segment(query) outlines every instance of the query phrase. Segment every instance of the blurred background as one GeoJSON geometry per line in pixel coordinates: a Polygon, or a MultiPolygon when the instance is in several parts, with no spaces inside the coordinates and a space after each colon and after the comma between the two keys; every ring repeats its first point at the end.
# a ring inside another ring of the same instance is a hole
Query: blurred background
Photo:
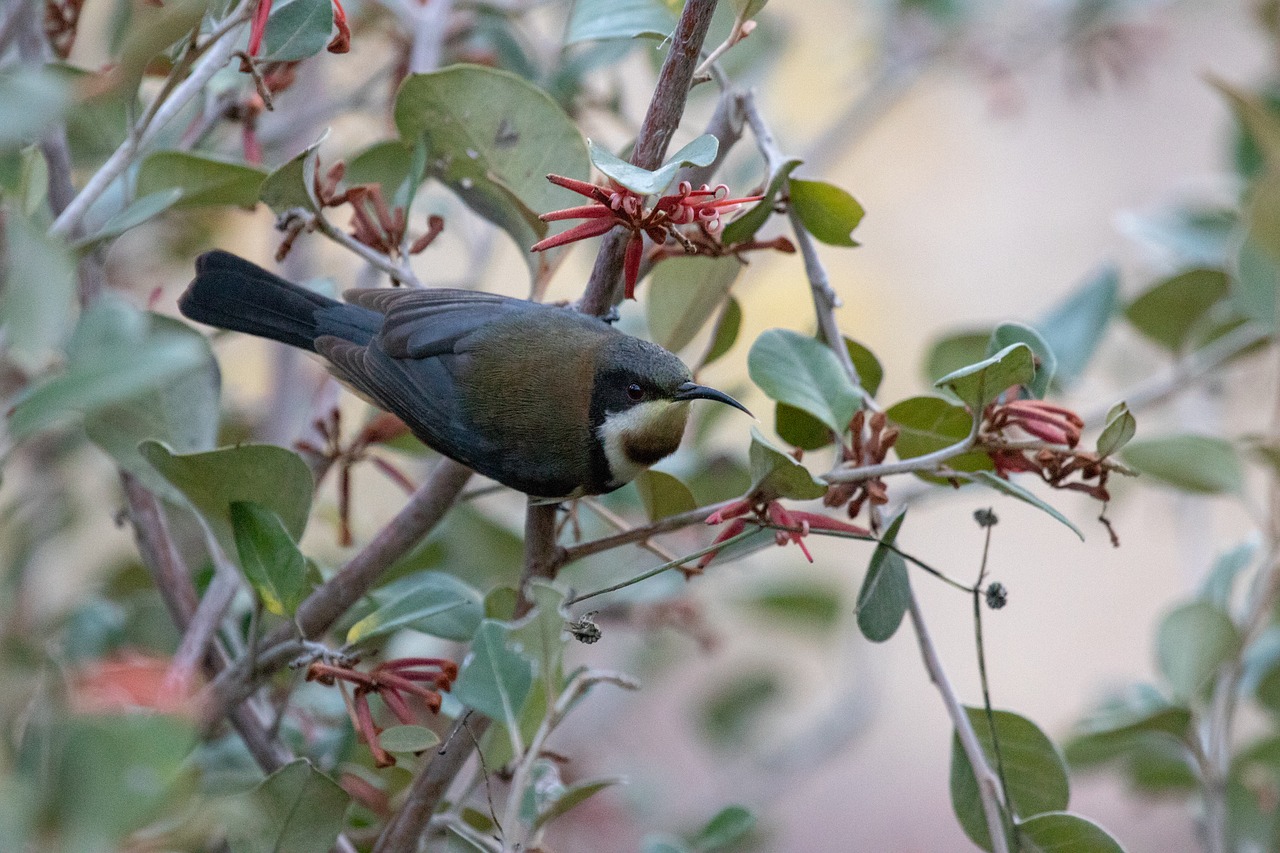
{"type": "MultiPolygon", "coordinates": [[[[821,249],[842,306],[841,330],[876,352],[884,366],[883,402],[929,391],[924,362],[933,342],[945,334],[1011,319],[1035,322],[1107,262],[1120,266],[1122,294],[1133,295],[1178,265],[1158,239],[1162,212],[1176,205],[1229,203],[1239,191],[1232,118],[1212,79],[1258,87],[1274,74],[1275,47],[1247,2],[947,3],[856,4],[839,0],[773,1],[763,12],[734,78],[753,81],[784,151],[806,159],[796,176],[831,181],[852,193],[866,209],[854,249],[821,249]]],[[[763,849],[785,851],[945,851],[971,849],[948,804],[951,726],[907,629],[880,646],[861,638],[852,611],[870,549],[858,543],[814,541],[812,566],[795,548],[773,549],[713,567],[689,583],[667,576],[637,588],[629,604],[601,608],[602,642],[570,648],[571,662],[633,672],[644,685],[639,694],[596,693],[552,743],[582,775],[626,775],[631,783],[594,798],[555,828],[552,850],[635,850],[645,832],[696,827],[726,804],[741,803],[759,814],[763,849]],[[799,617],[777,604],[783,593],[804,596],[799,617]]],[[[1058,741],[1109,687],[1154,677],[1153,630],[1160,615],[1198,584],[1218,552],[1244,538],[1253,526],[1237,500],[1182,495],[1148,483],[1114,482],[1109,515],[1122,544],[1113,549],[1093,501],[1061,492],[1052,499],[1087,535],[1084,543],[1042,512],[992,493],[939,491],[913,503],[900,545],[960,579],[976,577],[984,539],[972,512],[990,506],[998,515],[987,569],[1010,590],[1009,605],[984,620],[993,704],[1031,717],[1058,741]]],[[[29,624],[47,626],[76,613],[136,557],[129,530],[115,525],[118,486],[107,458],[86,446],[66,523],[43,539],[9,525],[0,549],[26,565],[29,624]]],[[[351,55],[307,60],[294,86],[259,126],[268,165],[277,165],[315,140],[327,124],[325,98],[351,99],[320,151],[325,162],[388,135],[379,119],[391,94],[395,37],[377,23],[356,32],[351,55]]],[[[279,239],[269,210],[181,212],[124,235],[106,256],[110,284],[171,315],[196,253],[217,245],[270,266],[279,239]]],[[[248,336],[220,335],[216,343],[231,431],[288,444],[307,433],[316,395],[334,394],[320,369],[248,336]]],[[[814,329],[808,284],[799,257],[759,252],[735,287],[745,318],[740,342],[704,376],[761,414],[772,407],[745,376],[748,345],[764,328],[814,329]]],[[[529,280],[518,248],[440,191],[415,212],[444,214],[447,231],[414,265],[424,282],[527,295],[529,280]]],[[[1277,376],[1262,359],[1244,359],[1171,401],[1138,412],[1139,436],[1173,428],[1239,436],[1266,428],[1277,376]]],[[[1072,809],[1101,823],[1135,853],[1199,850],[1192,811],[1180,801],[1146,798],[1110,774],[1073,775],[1072,809]]],[[[522,500],[499,493],[475,500],[439,535],[455,558],[480,563],[491,578],[518,571],[495,555],[517,556],[522,500]]],[[[1066,403],[1086,412],[1105,408],[1169,364],[1169,357],[1128,329],[1112,328],[1085,379],[1069,390],[1066,403]]],[[[945,665],[966,702],[980,703],[970,600],[921,573],[912,580],[945,665]]],[[[620,99],[623,119],[587,118],[586,133],[616,150],[632,136],[651,87],[656,41],[641,41],[621,61],[585,78],[587,97],[620,99]]],[[[315,236],[303,236],[280,269],[293,279],[329,279],[337,291],[369,280],[355,256],[315,236]]],[[[368,540],[405,499],[397,486],[367,467],[355,471],[354,547],[368,540]]],[[[328,483],[302,548],[325,566],[338,566],[353,552],[335,543],[333,482],[328,483]]],[[[624,550],[567,570],[568,583],[586,589],[653,564],[644,552],[624,550]]],[[[573,249],[550,283],[549,299],[574,299],[592,268],[593,245],[573,249]]],[[[749,438],[744,418],[710,423],[711,443],[741,468],[749,438]]],[[[760,181],[760,162],[744,142],[726,167],[735,191],[760,181]]],[[[677,145],[701,133],[715,94],[695,90],[677,145]]],[[[0,495],[9,506],[43,482],[36,465],[5,479],[0,495]]],[[[71,59],[93,68],[106,56],[84,29],[71,59]]],[[[644,329],[644,284],[640,303],[623,307],[623,323],[637,333],[644,329]]],[[[563,9],[530,18],[554,44],[563,9]]],[[[344,392],[338,399],[351,424],[367,418],[367,407],[344,392]]],[[[674,549],[700,548],[708,533],[695,529],[670,540],[674,549]]],[[[82,28],[107,20],[110,4],[89,1],[82,28]]],[[[640,505],[630,486],[608,502],[624,514],[640,505]]],[[[418,482],[428,462],[406,454],[396,462],[418,482]]],[[[678,456],[659,467],[678,473],[687,462],[678,456]]]]}

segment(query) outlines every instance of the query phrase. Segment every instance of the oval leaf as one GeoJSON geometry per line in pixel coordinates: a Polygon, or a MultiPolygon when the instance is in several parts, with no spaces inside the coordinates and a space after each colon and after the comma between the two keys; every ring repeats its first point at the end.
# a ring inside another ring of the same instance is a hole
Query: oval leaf
{"type": "Polygon", "coordinates": [[[1067,812],[1050,812],[1037,815],[1019,824],[1022,848],[1027,853],[1124,853],[1122,846],[1100,826],[1081,816],[1067,812]]]}
{"type": "Polygon", "coordinates": [[[786,180],[794,169],[802,163],[800,159],[792,158],[783,162],[772,176],[763,198],[752,207],[727,225],[722,233],[722,241],[726,246],[751,239],[774,212],[776,198],[786,180]]]}
{"type": "Polygon", "coordinates": [[[859,393],[845,373],[834,353],[820,341],[789,330],[772,329],[760,334],[748,354],[748,369],[752,380],[774,400],[788,404],[811,414],[837,434],[844,434],[860,402],[859,393]]]}
{"type": "Polygon", "coordinates": [[[1013,344],[1024,343],[1031,348],[1034,358],[1035,375],[1033,380],[1025,387],[1037,400],[1044,397],[1057,370],[1057,360],[1055,354],[1043,337],[1036,329],[1021,323],[1006,322],[999,325],[994,329],[988,344],[986,355],[990,356],[1013,344]]]}
{"type": "Polygon", "coordinates": [[[652,171],[640,167],[619,158],[588,140],[588,150],[591,161],[599,171],[619,184],[642,196],[657,194],[667,187],[680,169],[687,165],[708,166],[714,161],[718,151],[719,140],[711,134],[703,134],[676,152],[659,169],[652,171]]]}
{"type": "Polygon", "coordinates": [[[316,55],[329,43],[334,20],[332,0],[287,0],[283,3],[278,2],[274,5],[264,33],[261,60],[273,62],[297,61],[316,55]]]}
{"type": "MultiPolygon", "coordinates": [[[[864,636],[873,642],[885,642],[896,632],[909,605],[910,590],[906,564],[900,554],[883,544],[878,544],[873,554],[858,597],[856,612],[857,623],[864,636]]],[[[891,546],[895,541],[905,516],[904,511],[891,520],[880,539],[891,546]]]]}
{"type": "MultiPolygon", "coordinates": [[[[994,734],[985,709],[969,707],[966,711],[990,768],[996,768],[997,761],[994,743],[998,738],[1000,759],[1005,775],[1006,793],[1017,815],[1026,817],[1065,809],[1069,799],[1069,786],[1065,763],[1052,741],[1029,719],[1008,711],[993,710],[994,734]]],[[[953,735],[950,785],[953,808],[964,831],[973,842],[988,851],[992,849],[986,820],[972,767],[957,737],[953,735]]]]}
{"type": "Polygon", "coordinates": [[[675,30],[676,17],[665,4],[656,0],[576,0],[571,13],[565,38],[566,45],[584,41],[597,40],[627,39],[642,37],[666,38],[675,30]]]}
{"type": "Polygon", "coordinates": [[[384,636],[402,629],[410,629],[430,635],[458,641],[470,639],[483,617],[483,599],[478,591],[451,575],[433,571],[424,571],[401,579],[374,592],[374,596],[379,605],[373,612],[350,627],[346,639],[347,643],[353,644],[384,636]]]}
{"type": "Polygon", "coordinates": [[[827,489],[826,485],[812,476],[809,471],[792,457],[772,446],[753,425],[752,430],[752,442],[749,453],[751,472],[753,480],[751,492],[767,499],[786,498],[801,500],[815,499],[823,496],[827,489]]]}
{"type": "Polygon", "coordinates": [[[1243,488],[1243,470],[1237,453],[1230,443],[1217,437],[1189,434],[1180,434],[1132,442],[1121,453],[1124,462],[1140,472],[1164,483],[1185,491],[1205,494],[1240,493],[1243,488]]]}
{"type": "Polygon", "coordinates": [[[230,516],[236,548],[244,574],[268,611],[275,614],[292,616],[309,591],[307,562],[276,513],[256,503],[236,500],[230,504],[230,516]]]}
{"type": "Polygon", "coordinates": [[[1134,300],[1125,311],[1125,316],[1138,331],[1159,345],[1173,352],[1181,351],[1196,326],[1214,304],[1227,297],[1229,288],[1227,276],[1222,270],[1202,268],[1188,271],[1158,283],[1134,300]]]}
{"type": "Polygon", "coordinates": [[[1023,343],[1014,343],[988,358],[955,371],[937,380],[934,386],[949,389],[975,413],[980,412],[991,402],[1011,387],[1031,384],[1035,377],[1034,355],[1030,347],[1023,343]]]}
{"type": "Polygon", "coordinates": [[[736,298],[729,296],[724,305],[716,324],[708,350],[701,363],[701,367],[707,366],[720,358],[728,352],[736,342],[741,328],[742,320],[742,309],[736,298]]]}
{"type": "Polygon", "coordinates": [[[1097,441],[1096,446],[1097,452],[1100,457],[1106,457],[1122,449],[1136,434],[1137,426],[1136,419],[1129,411],[1126,403],[1120,402],[1111,408],[1107,416],[1104,428],[1097,441]]]}
{"type": "Polygon", "coordinates": [[[1057,377],[1059,384],[1069,385],[1081,376],[1099,345],[1115,311],[1119,290],[1119,271],[1114,265],[1108,264],[1090,275],[1079,288],[1051,310],[1036,326],[1057,358],[1057,377]]]}
{"type": "Polygon", "coordinates": [[[512,650],[507,643],[508,627],[501,623],[487,619],[480,624],[451,694],[467,706],[512,729],[519,726],[518,716],[533,682],[533,664],[528,658],[512,650]]]}
{"type": "Polygon", "coordinates": [[[235,850],[250,853],[275,853],[286,850],[298,853],[327,853],[333,846],[345,823],[345,815],[350,798],[343,788],[304,759],[299,759],[274,772],[247,796],[254,813],[242,825],[234,827],[232,832],[239,842],[232,845],[235,850]]]}
{"type": "Polygon", "coordinates": [[[385,729],[378,737],[380,746],[388,752],[397,753],[417,753],[422,752],[441,742],[440,738],[435,732],[425,727],[413,725],[397,725],[385,729]]]}
{"type": "Polygon", "coordinates": [[[1241,641],[1239,632],[1228,614],[1208,601],[1195,601],[1176,608],[1163,618],[1157,632],[1157,659],[1160,670],[1169,683],[1176,697],[1186,700],[1193,699],[1210,684],[1219,667],[1239,653],[1241,641]]]}
{"type": "Polygon", "coordinates": [[[792,178],[789,182],[791,206],[803,225],[816,239],[831,245],[851,247],[859,245],[850,235],[860,222],[864,214],[862,206],[847,191],[826,182],[802,180],[792,178]]]}
{"type": "Polygon", "coordinates": [[[136,183],[136,195],[143,197],[174,189],[180,190],[181,195],[175,206],[182,208],[215,205],[234,205],[251,208],[258,202],[262,185],[267,175],[265,171],[239,162],[212,156],[178,151],[158,151],[148,155],[139,167],[136,183]]]}
{"type": "Polygon", "coordinates": [[[743,266],[735,256],[716,258],[678,257],[667,260],[656,266],[650,280],[647,299],[647,317],[652,340],[672,352],[678,352],[688,345],[724,303],[743,266]]]}
{"type": "Polygon", "coordinates": [[[697,504],[688,487],[677,478],[664,472],[648,469],[639,474],[634,481],[642,502],[651,521],[695,509],[697,504]]]}

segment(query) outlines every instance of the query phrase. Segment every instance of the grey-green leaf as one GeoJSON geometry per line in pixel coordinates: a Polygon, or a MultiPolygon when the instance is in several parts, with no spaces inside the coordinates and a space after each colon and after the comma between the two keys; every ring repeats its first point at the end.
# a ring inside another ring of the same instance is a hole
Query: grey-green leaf
{"type": "Polygon", "coordinates": [[[646,313],[652,340],[672,352],[678,352],[688,345],[724,303],[743,266],[742,262],[732,255],[718,258],[679,257],[666,260],[655,267],[648,289],[646,313]]]}
{"type": "Polygon", "coordinates": [[[895,542],[905,516],[904,511],[891,520],[881,537],[882,542],[874,551],[858,597],[856,614],[859,627],[865,637],[873,642],[885,642],[896,632],[909,605],[910,590],[906,564],[900,554],[890,548],[895,542]]]}
{"type": "Polygon", "coordinates": [[[718,812],[692,839],[693,848],[699,852],[731,849],[733,845],[740,843],[756,826],[756,817],[751,811],[740,805],[731,805],[718,812]]]}
{"type": "MultiPolygon", "coordinates": [[[[205,154],[166,150],[155,152],[147,156],[140,165],[136,181],[136,193],[140,198],[177,188],[182,195],[175,206],[182,208],[215,205],[233,205],[252,208],[257,202],[267,172],[240,162],[205,154]]],[[[295,0],[295,5],[305,0],[295,0]]]]}
{"type": "Polygon", "coordinates": [[[1125,311],[1125,316],[1136,329],[1153,341],[1172,352],[1179,352],[1184,348],[1193,331],[1212,306],[1228,296],[1229,286],[1226,274],[1221,270],[1202,268],[1187,271],[1160,282],[1135,299],[1125,311]]]}
{"type": "Polygon", "coordinates": [[[1161,672],[1178,698],[1191,701],[1210,684],[1214,675],[1222,665],[1239,652],[1241,641],[1240,633],[1228,614],[1218,607],[1206,601],[1194,601],[1176,608],[1163,618],[1157,632],[1157,659],[1161,672]]]}
{"type": "Polygon", "coordinates": [[[659,0],[576,0],[571,13],[565,38],[566,45],[584,41],[622,39],[641,37],[666,38],[675,30],[676,18],[670,8],[659,0]]]}
{"type": "Polygon", "coordinates": [[[531,687],[533,678],[533,665],[530,659],[512,650],[507,643],[508,627],[502,623],[486,618],[481,624],[474,637],[471,650],[464,661],[460,674],[452,692],[453,696],[466,705],[511,729],[519,725],[518,714],[531,687]]]}
{"type": "Polygon", "coordinates": [[[1113,264],[1107,264],[1094,272],[1072,293],[1047,313],[1036,327],[1057,358],[1057,381],[1063,385],[1070,385],[1081,376],[1097,349],[1115,312],[1119,290],[1119,271],[1113,264]]]}
{"type": "Polygon", "coordinates": [[[1243,488],[1243,469],[1235,448],[1228,442],[1214,436],[1190,434],[1176,434],[1131,442],[1121,453],[1124,462],[1145,475],[1184,491],[1206,494],[1241,493],[1243,488]]]}
{"type": "Polygon", "coordinates": [[[1124,853],[1123,847],[1099,825],[1079,815],[1064,811],[1041,813],[1020,823],[1018,827],[1022,844],[1021,849],[1027,853],[1124,853]]]}
{"type": "Polygon", "coordinates": [[[783,162],[771,177],[763,198],[752,207],[725,226],[721,236],[724,244],[729,245],[747,240],[753,237],[774,212],[777,196],[792,171],[802,163],[798,158],[792,158],[783,162]]]}
{"type": "Polygon", "coordinates": [[[642,502],[651,521],[692,510],[697,506],[696,502],[688,487],[673,475],[651,469],[647,469],[639,474],[634,481],[642,502]]]}
{"type": "Polygon", "coordinates": [[[272,510],[250,501],[232,501],[229,508],[236,549],[242,570],[267,610],[273,614],[292,616],[309,591],[307,562],[277,514],[272,510]]]}
{"type": "Polygon", "coordinates": [[[588,140],[588,148],[591,161],[601,172],[621,185],[642,196],[657,194],[667,187],[680,169],[687,165],[706,166],[714,162],[718,150],[719,140],[711,134],[703,134],[677,151],[660,168],[651,171],[619,158],[588,140]]]}
{"type": "Polygon", "coordinates": [[[483,614],[483,598],[477,590],[454,576],[437,571],[423,571],[400,579],[376,591],[374,597],[379,607],[350,627],[346,639],[347,643],[354,644],[385,636],[402,629],[409,629],[450,640],[463,641],[470,639],[479,625],[483,614]]]}
{"type": "Polygon", "coordinates": [[[818,498],[826,493],[827,486],[817,479],[802,465],[793,458],[774,447],[752,426],[752,442],[749,453],[753,483],[751,491],[768,499],[783,498],[806,500],[818,498]]]}
{"type": "Polygon", "coordinates": [[[981,412],[985,406],[1011,387],[1031,384],[1035,377],[1035,359],[1031,348],[1023,343],[1016,343],[1006,347],[988,358],[955,371],[937,380],[935,386],[949,389],[975,412],[981,412]]]}
{"type": "Polygon", "coordinates": [[[748,356],[748,370],[753,381],[773,399],[808,412],[837,434],[844,434],[860,402],[859,392],[845,373],[834,353],[818,340],[787,329],[770,329],[761,334],[753,345],[748,356]]]}
{"type": "Polygon", "coordinates": [[[296,61],[311,57],[323,50],[329,42],[334,19],[332,0],[289,0],[274,6],[263,37],[262,60],[274,62],[296,61]]]}
{"type": "Polygon", "coordinates": [[[988,346],[986,355],[991,356],[1011,345],[1018,343],[1023,343],[1030,347],[1033,353],[1035,372],[1034,379],[1026,385],[1027,390],[1037,399],[1044,398],[1057,371],[1057,359],[1053,351],[1039,331],[1027,325],[1013,322],[1000,323],[993,331],[988,346]]]}
{"type": "Polygon", "coordinates": [[[298,759],[273,773],[247,796],[255,814],[244,824],[232,828],[232,853],[328,853],[342,830],[350,797],[336,782],[318,770],[307,759],[298,759]]]}
{"type": "Polygon", "coordinates": [[[853,247],[859,244],[851,238],[851,233],[862,220],[864,213],[862,206],[847,191],[826,182],[803,180],[793,178],[789,181],[791,205],[803,225],[816,239],[831,245],[853,247]]]}
{"type": "Polygon", "coordinates": [[[1097,441],[1096,446],[1099,457],[1107,457],[1117,452],[1130,442],[1136,433],[1137,427],[1136,418],[1129,412],[1126,402],[1120,402],[1113,406],[1107,415],[1104,428],[1097,441]]]}
{"type": "Polygon", "coordinates": [[[399,725],[389,727],[381,732],[378,738],[380,746],[388,752],[397,753],[417,753],[425,751],[440,742],[439,736],[430,729],[415,725],[399,725]]]}

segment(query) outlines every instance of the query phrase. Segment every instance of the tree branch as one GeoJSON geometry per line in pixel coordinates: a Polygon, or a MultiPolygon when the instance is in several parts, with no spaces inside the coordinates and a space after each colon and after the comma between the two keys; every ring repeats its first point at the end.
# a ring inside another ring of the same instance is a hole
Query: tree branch
{"type": "MultiPolygon", "coordinates": [[[[672,38],[672,45],[660,71],[656,87],[633,148],[631,162],[643,168],[654,169],[661,165],[672,137],[683,114],[691,81],[717,0],[687,0],[672,38]]],[[[610,311],[621,299],[619,287],[627,235],[620,235],[616,229],[605,236],[584,294],[576,307],[584,313],[602,316],[610,311]]]]}

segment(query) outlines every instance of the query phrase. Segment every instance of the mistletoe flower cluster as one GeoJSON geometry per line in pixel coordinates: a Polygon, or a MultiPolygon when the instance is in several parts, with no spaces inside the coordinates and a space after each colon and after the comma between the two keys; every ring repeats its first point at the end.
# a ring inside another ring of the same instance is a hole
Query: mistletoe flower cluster
{"type": "Polygon", "coordinates": [[[643,240],[646,235],[660,247],[669,237],[681,243],[689,253],[697,253],[698,248],[678,230],[676,226],[695,226],[704,233],[714,233],[722,227],[721,216],[739,209],[741,205],[759,200],[762,196],[729,198],[729,188],[722,184],[713,188],[706,185],[696,189],[687,181],[680,182],[675,193],[662,196],[650,207],[645,206],[643,196],[620,185],[602,186],[551,173],[547,180],[590,199],[591,203],[542,214],[539,218],[546,222],[579,219],[587,220],[559,234],[545,238],[532,246],[531,251],[542,251],[604,234],[618,225],[631,232],[624,256],[625,297],[633,299],[643,253],[643,240]]]}
{"type": "Polygon", "coordinates": [[[366,673],[348,666],[316,660],[309,665],[306,679],[330,686],[341,682],[353,725],[372,750],[376,766],[387,767],[396,764],[395,758],[380,746],[379,739],[382,729],[374,723],[368,700],[369,694],[377,694],[402,724],[414,724],[416,719],[405,694],[418,697],[433,714],[439,712],[442,698],[439,691],[448,691],[459,673],[455,662],[443,659],[410,657],[383,661],[366,673]],[[345,684],[355,684],[353,696],[348,697],[345,684]]]}
{"type": "MultiPolygon", "coordinates": [[[[742,533],[750,520],[760,526],[774,528],[776,542],[780,547],[795,542],[810,563],[814,561],[803,539],[813,530],[831,530],[871,537],[869,530],[816,513],[786,509],[775,499],[762,499],[752,494],[729,504],[707,518],[707,525],[717,525],[727,522],[712,544],[722,543],[742,533]]],[[[696,566],[699,570],[704,569],[719,553],[718,549],[704,555],[696,566]]]]}

